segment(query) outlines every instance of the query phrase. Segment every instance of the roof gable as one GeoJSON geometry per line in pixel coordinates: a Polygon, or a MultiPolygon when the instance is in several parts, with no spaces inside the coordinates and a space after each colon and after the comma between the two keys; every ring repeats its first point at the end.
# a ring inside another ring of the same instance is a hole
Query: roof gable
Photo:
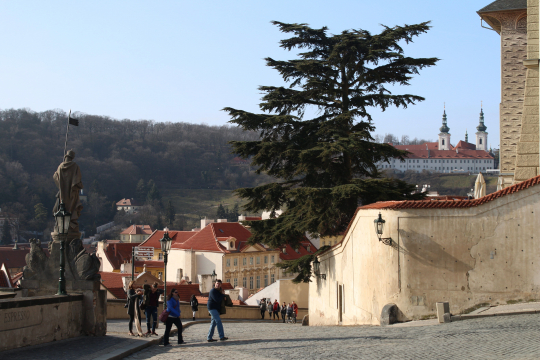
{"type": "MultiPolygon", "coordinates": [[[[174,248],[178,244],[182,243],[188,239],[198,233],[194,231],[173,231],[169,230],[169,236],[173,241],[170,248],[174,248]]],[[[145,247],[152,247],[159,250],[161,249],[160,239],[162,239],[164,235],[164,230],[156,230],[143,242],[138,246],[145,247]]]]}
{"type": "Polygon", "coordinates": [[[496,0],[478,11],[478,13],[491,12],[499,11],[516,10],[527,9],[527,0],[496,0]]]}

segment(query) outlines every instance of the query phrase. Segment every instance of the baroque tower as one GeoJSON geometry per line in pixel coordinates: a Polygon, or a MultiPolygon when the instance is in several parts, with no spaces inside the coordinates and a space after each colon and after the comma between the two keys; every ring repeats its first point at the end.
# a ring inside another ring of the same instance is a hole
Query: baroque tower
{"type": "Polygon", "coordinates": [[[449,132],[450,128],[447,125],[447,118],[445,110],[444,109],[442,120],[442,125],[440,129],[439,139],[438,144],[438,149],[441,150],[450,150],[450,138],[451,134],[449,132]]]}
{"type": "Polygon", "coordinates": [[[487,128],[484,123],[484,115],[482,107],[481,109],[479,123],[477,127],[478,132],[476,134],[476,150],[482,150],[487,151],[488,149],[487,143],[488,139],[488,134],[486,131],[487,128]]]}

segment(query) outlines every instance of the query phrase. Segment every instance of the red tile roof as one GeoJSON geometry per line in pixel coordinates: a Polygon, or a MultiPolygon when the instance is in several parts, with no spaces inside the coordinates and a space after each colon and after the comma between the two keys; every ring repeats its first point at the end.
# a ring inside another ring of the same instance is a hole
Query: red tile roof
{"type": "MultiPolygon", "coordinates": [[[[218,242],[218,238],[223,238],[223,240],[233,236],[238,242],[246,241],[251,236],[251,232],[239,223],[237,222],[224,222],[222,223],[211,223],[184,242],[179,244],[173,244],[172,248],[183,249],[192,249],[198,251],[206,251],[228,253],[229,251],[218,242]]],[[[234,246],[238,249],[237,245],[234,246]]]]}
{"type": "Polygon", "coordinates": [[[460,140],[456,146],[452,149],[463,149],[476,150],[476,145],[460,140]]]}
{"type": "Polygon", "coordinates": [[[530,179],[477,199],[467,200],[414,200],[378,202],[360,207],[359,209],[416,209],[421,208],[425,209],[438,208],[466,208],[479,206],[496,199],[528,188],[540,184],[540,176],[535,177],[530,179]]]}
{"type": "MultiPolygon", "coordinates": [[[[13,250],[13,245],[0,248],[0,263],[5,263],[7,268],[10,269],[17,268],[21,268],[25,266],[26,262],[25,257],[30,251],[30,247],[24,246],[18,246],[18,250],[13,250]]],[[[44,248],[44,252],[48,258],[49,255],[48,249],[44,248]]]]}
{"type": "Polygon", "coordinates": [[[152,234],[153,231],[149,225],[131,225],[131,226],[123,230],[120,234],[121,235],[135,235],[139,234],[143,235],[148,235],[152,234]]]}
{"type": "Polygon", "coordinates": [[[163,261],[151,260],[140,260],[142,261],[136,260],[135,262],[135,266],[138,267],[143,267],[145,264],[147,268],[164,268],[164,263],[163,261]]]}
{"type": "MultiPolygon", "coordinates": [[[[155,249],[161,249],[160,239],[162,239],[164,234],[164,230],[155,230],[144,242],[139,245],[142,247],[152,247],[155,249]]],[[[198,232],[192,231],[175,231],[169,230],[169,236],[173,241],[170,247],[174,247],[174,245],[182,243],[187,240],[198,232]]]]}
{"type": "Polygon", "coordinates": [[[234,289],[234,288],[231,283],[226,282],[222,282],[222,288],[225,290],[230,290],[234,289]]]}
{"type": "Polygon", "coordinates": [[[395,147],[401,150],[407,150],[411,153],[405,158],[414,158],[437,159],[493,159],[493,156],[487,152],[483,150],[469,150],[467,149],[455,151],[456,150],[416,150],[408,148],[411,145],[401,145],[395,147]]]}
{"type": "Polygon", "coordinates": [[[121,265],[125,262],[131,262],[132,254],[132,248],[139,245],[141,245],[137,243],[107,243],[107,247],[104,251],[107,258],[111,264],[114,270],[119,270],[121,265]]]}
{"type": "MultiPolygon", "coordinates": [[[[179,294],[180,301],[187,302],[191,301],[191,296],[194,295],[197,297],[201,295],[199,288],[199,284],[185,284],[171,283],[167,282],[167,292],[170,293],[173,288],[177,290],[179,294]]],[[[163,285],[157,287],[163,290],[163,285]]]]}
{"type": "Polygon", "coordinates": [[[136,200],[132,199],[127,199],[125,198],[116,203],[117,206],[141,206],[136,200]]]}
{"type": "Polygon", "coordinates": [[[12,284],[14,284],[15,285],[17,281],[21,279],[23,275],[23,272],[19,272],[14,275],[12,275],[12,284]]]}
{"type": "Polygon", "coordinates": [[[258,221],[262,220],[262,217],[252,216],[245,216],[245,221],[258,221]]]}
{"type": "Polygon", "coordinates": [[[286,253],[282,252],[283,246],[279,249],[281,250],[279,255],[281,260],[295,260],[301,257],[306,255],[310,255],[314,254],[317,250],[313,244],[307,239],[301,240],[299,245],[297,249],[299,251],[295,251],[295,249],[288,244],[286,246],[286,253]],[[310,247],[310,251],[307,250],[308,246],[310,247]]]}
{"type": "MultiPolygon", "coordinates": [[[[131,277],[131,274],[124,273],[102,272],[98,272],[101,276],[101,284],[118,299],[126,299],[126,294],[124,290],[124,283],[123,278],[127,277],[131,277]]],[[[135,274],[135,277],[139,275],[135,274]]]]}

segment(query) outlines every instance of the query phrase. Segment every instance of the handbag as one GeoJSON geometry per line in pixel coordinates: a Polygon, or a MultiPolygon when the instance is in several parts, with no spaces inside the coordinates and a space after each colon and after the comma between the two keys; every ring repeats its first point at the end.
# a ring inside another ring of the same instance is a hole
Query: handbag
{"type": "Polygon", "coordinates": [[[169,315],[169,311],[167,310],[162,310],[164,311],[160,314],[159,319],[161,322],[166,323],[167,319],[169,315]]]}

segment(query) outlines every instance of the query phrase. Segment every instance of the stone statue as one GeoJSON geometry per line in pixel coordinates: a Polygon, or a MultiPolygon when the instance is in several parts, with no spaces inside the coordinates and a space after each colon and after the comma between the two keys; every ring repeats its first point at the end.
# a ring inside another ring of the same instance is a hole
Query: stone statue
{"type": "MultiPolygon", "coordinates": [[[[59,190],[56,196],[57,198],[55,206],[53,210],[54,213],[58,212],[60,200],[64,203],[66,210],[72,214],[71,219],[69,233],[78,233],[79,231],[78,219],[83,208],[79,198],[80,189],[83,189],[82,178],[80,170],[77,164],[72,160],[75,158],[75,154],[73,150],[68,150],[63,161],[59,166],[53,176],[55,183],[59,190]]],[[[58,230],[55,225],[55,231],[58,232],[58,230]]]]}
{"type": "Polygon", "coordinates": [[[23,269],[23,275],[25,279],[33,278],[37,274],[42,274],[46,269],[47,261],[47,257],[45,253],[41,247],[41,243],[39,239],[33,238],[29,240],[30,244],[30,252],[26,255],[25,259],[27,265],[23,269]]]}

